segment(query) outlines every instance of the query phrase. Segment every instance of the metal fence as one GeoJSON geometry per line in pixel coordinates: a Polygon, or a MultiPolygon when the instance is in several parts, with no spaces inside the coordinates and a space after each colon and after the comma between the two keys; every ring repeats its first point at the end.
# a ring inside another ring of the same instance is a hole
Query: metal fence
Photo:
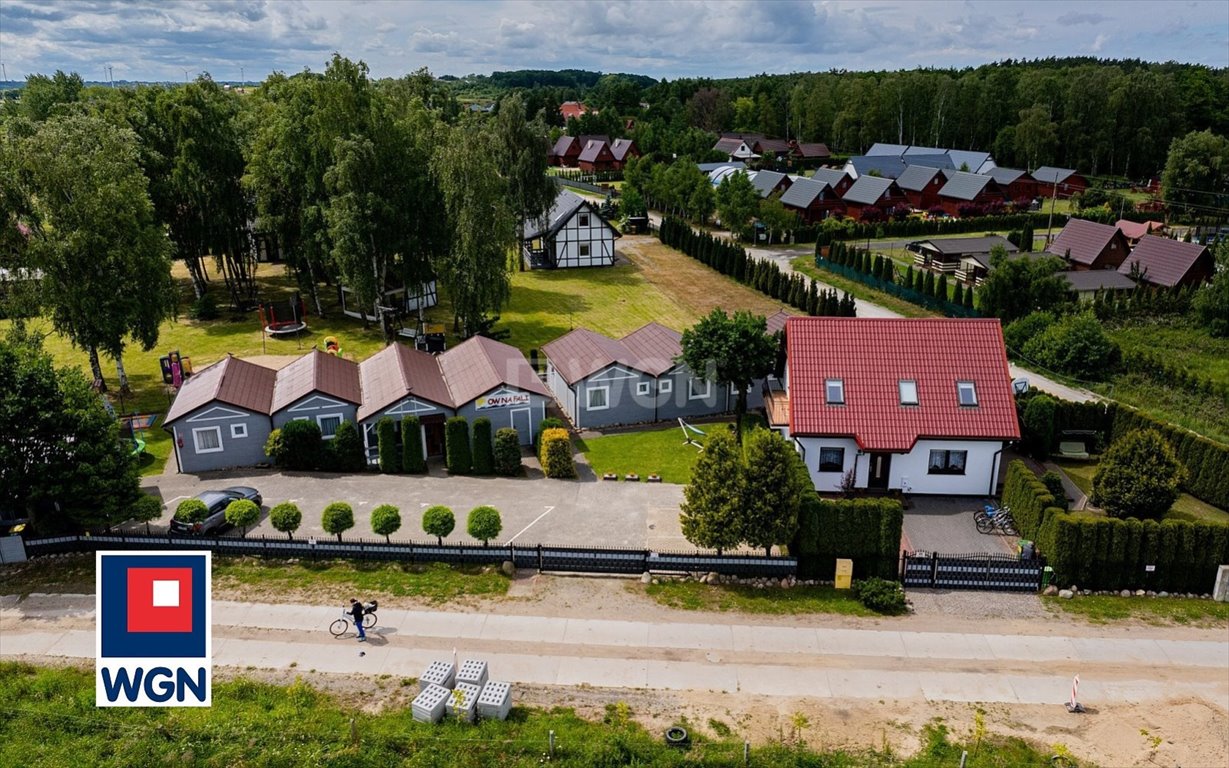
{"type": "Polygon", "coordinates": [[[108,550],[207,549],[222,555],[282,558],[378,560],[423,563],[437,562],[458,565],[488,565],[511,561],[518,568],[532,568],[540,571],[639,574],[645,572],[715,572],[724,575],[783,578],[797,573],[797,558],[756,555],[734,555],[699,552],[659,552],[643,549],[581,548],[577,547],[497,545],[489,546],[355,540],[297,539],[264,536],[248,538],[125,533],[114,534],[58,536],[24,541],[27,557],[108,550]]]}
{"type": "Polygon", "coordinates": [[[934,311],[940,312],[950,317],[973,318],[982,316],[976,310],[946,301],[906,287],[896,282],[886,281],[844,265],[834,263],[821,256],[816,256],[815,262],[818,267],[867,285],[873,288],[934,311]]]}
{"type": "Polygon", "coordinates": [[[1034,592],[1040,590],[1045,562],[1042,558],[1023,560],[1013,556],[993,554],[952,555],[926,552],[913,552],[902,555],[901,578],[906,587],[1034,592]]]}

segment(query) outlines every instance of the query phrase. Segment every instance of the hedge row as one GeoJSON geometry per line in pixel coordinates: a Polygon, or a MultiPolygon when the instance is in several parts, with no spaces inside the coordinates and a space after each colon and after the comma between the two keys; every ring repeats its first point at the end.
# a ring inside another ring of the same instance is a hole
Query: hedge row
{"type": "Polygon", "coordinates": [[[812,316],[855,316],[855,302],[848,294],[840,298],[835,290],[820,290],[816,283],[799,274],[788,275],[773,261],[752,258],[745,249],[708,234],[696,232],[687,222],[669,216],[662,223],[658,235],[662,243],[678,250],[730,277],[759,291],[772,298],[794,307],[812,316]]]}
{"type": "Polygon", "coordinates": [[[1229,384],[1221,383],[1193,372],[1185,366],[1176,364],[1163,355],[1143,350],[1130,350],[1122,354],[1122,366],[1127,371],[1147,376],[1167,386],[1175,387],[1198,397],[1217,398],[1229,406],[1229,384]]]}
{"type": "MultiPolygon", "coordinates": [[[[1048,211],[1027,213],[974,217],[957,219],[947,218],[923,219],[910,218],[900,221],[868,222],[864,223],[847,221],[841,227],[820,232],[817,238],[817,246],[824,246],[839,240],[865,240],[870,238],[922,236],[1017,230],[1027,227],[1045,227],[1049,219],[1048,211]]],[[[1061,228],[1069,218],[1063,214],[1054,214],[1053,226],[1061,228]]]]}
{"type": "MultiPolygon", "coordinates": [[[[894,260],[882,255],[873,256],[868,250],[838,242],[829,247],[826,259],[830,263],[852,269],[885,286],[895,284],[907,289],[900,296],[908,298],[912,292],[922,295],[917,299],[909,298],[910,301],[941,309],[947,314],[960,314],[960,306],[974,315],[974,290],[971,285],[966,292],[960,282],[956,280],[950,291],[946,273],[936,278],[932,271],[920,270],[915,273],[911,264],[903,274],[898,275],[894,260]],[[933,302],[925,302],[931,298],[933,302]]],[[[876,284],[865,279],[858,278],[869,284],[876,284]]],[[[817,266],[821,259],[817,258],[817,266]]]]}
{"type": "Polygon", "coordinates": [[[1008,465],[1002,498],[1003,505],[1010,508],[1016,527],[1022,538],[1036,541],[1047,516],[1059,514],[1064,511],[1057,505],[1055,497],[1035,474],[1021,460],[1014,460],[1008,465]]]}
{"type": "Polygon", "coordinates": [[[864,272],[855,267],[838,264],[818,255],[815,259],[816,266],[847,278],[855,280],[869,286],[874,289],[951,317],[980,317],[979,313],[973,308],[955,304],[949,301],[943,301],[934,296],[897,283],[890,279],[877,278],[872,273],[864,272]]]}
{"type": "Polygon", "coordinates": [[[541,436],[541,448],[540,461],[545,476],[549,478],[575,478],[577,474],[573,458],[572,448],[567,430],[562,428],[553,428],[545,431],[541,436]]]}
{"type": "MultiPolygon", "coordinates": [[[[1206,439],[1184,429],[1155,419],[1131,407],[1122,404],[1093,402],[1079,403],[1057,400],[1054,423],[1055,442],[1064,441],[1063,432],[1069,430],[1090,430],[1097,433],[1097,450],[1102,449],[1131,431],[1141,429],[1156,429],[1168,440],[1189,474],[1182,489],[1207,503],[1229,510],[1229,446],[1206,439]]],[[[1016,400],[1021,416],[1026,403],[1038,393],[1033,392],[1016,400]]]]}
{"type": "Polygon", "coordinates": [[[1075,584],[1082,588],[1111,590],[1136,589],[1203,594],[1211,591],[1220,565],[1229,561],[1229,525],[1208,522],[1164,521],[1088,517],[1069,513],[1051,515],[1043,527],[1038,546],[1055,572],[1055,582],[1061,586],[1075,584]]]}
{"type": "Polygon", "coordinates": [[[834,579],[836,558],[849,558],[853,560],[854,578],[859,579],[874,577],[896,580],[899,576],[900,546],[904,511],[899,501],[881,498],[869,498],[832,500],[819,498],[817,494],[809,493],[804,498],[799,513],[799,529],[789,549],[799,558],[799,575],[805,578],[828,580],[834,579]]]}

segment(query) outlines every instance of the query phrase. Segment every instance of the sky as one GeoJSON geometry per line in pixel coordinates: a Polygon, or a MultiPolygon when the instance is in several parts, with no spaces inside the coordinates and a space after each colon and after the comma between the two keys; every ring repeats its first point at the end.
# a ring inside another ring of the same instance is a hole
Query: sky
{"type": "Polygon", "coordinates": [[[1011,0],[948,2],[893,0],[795,2],[790,0],[667,0],[614,2],[577,0],[453,0],[449,2],[310,0],[164,0],[160,2],[105,0],[0,0],[0,63],[9,81],[59,69],[78,72],[87,80],[116,80],[169,81],[209,72],[218,81],[260,80],[272,71],[322,70],[333,51],[367,62],[374,77],[395,77],[425,66],[435,75],[488,74],[496,70],[569,68],[641,74],[657,78],[746,76],[760,73],[974,66],[1005,59],[1087,56],[1185,62],[1229,68],[1229,1],[1107,2],[1011,0]]]}

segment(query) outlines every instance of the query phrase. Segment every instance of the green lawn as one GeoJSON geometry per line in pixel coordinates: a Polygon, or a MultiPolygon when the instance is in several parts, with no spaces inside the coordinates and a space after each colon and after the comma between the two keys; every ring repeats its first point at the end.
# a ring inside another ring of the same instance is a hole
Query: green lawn
{"type": "Polygon", "coordinates": [[[906,317],[919,318],[941,316],[920,306],[874,289],[866,285],[817,267],[812,256],[800,256],[792,260],[791,264],[794,270],[849,294],[855,298],[877,304],[906,317]]]}
{"type": "Polygon", "coordinates": [[[1229,383],[1229,338],[1220,339],[1212,337],[1207,331],[1191,321],[1184,318],[1136,319],[1108,324],[1106,329],[1111,338],[1125,351],[1162,352],[1168,362],[1181,366],[1220,383],[1229,383]]]}
{"type": "Polygon", "coordinates": [[[1043,597],[1043,602],[1052,611],[1075,615],[1097,624],[1101,624],[1124,620],[1137,620],[1156,625],[1167,625],[1171,624],[1229,628],[1229,603],[1206,600],[1171,597],[1166,598],[1099,596],[1094,595],[1068,599],[1053,597],[1043,597]]]}
{"type": "MultiPolygon", "coordinates": [[[[1199,520],[1229,523],[1229,512],[1222,510],[1186,493],[1182,493],[1165,517],[1169,519],[1189,520],[1194,521],[1199,520]]],[[[1091,496],[1093,479],[1098,465],[1094,462],[1054,461],[1085,495],[1091,496]]]]}
{"type": "MultiPolygon", "coordinates": [[[[506,721],[420,723],[411,720],[408,703],[416,691],[413,679],[384,676],[371,681],[371,696],[397,702],[391,706],[351,705],[298,679],[286,685],[272,685],[245,678],[214,682],[211,708],[97,708],[93,669],[40,667],[0,661],[0,765],[62,766],[71,765],[331,766],[401,766],[405,768],[438,768],[442,766],[494,766],[528,768],[548,763],[561,768],[589,768],[593,766],[711,766],[715,768],[779,768],[875,766],[909,768],[947,768],[960,762],[961,752],[974,746],[955,739],[939,721],[924,727],[919,754],[906,760],[886,751],[819,751],[780,739],[752,746],[748,762],[744,761],[743,733],[714,739],[680,718],[672,722],[688,726],[692,744],[687,750],[667,746],[659,729],[651,732],[634,721],[637,714],[624,703],[610,703],[602,720],[583,719],[572,708],[536,709],[516,706],[506,721]],[[548,739],[554,738],[554,757],[547,758],[548,739]]],[[[1019,739],[988,735],[979,745],[969,766],[1049,766],[1048,756],[1019,739]]],[[[802,735],[812,741],[817,730],[802,735]]]]}
{"type": "MultiPolygon", "coordinates": [[[[279,593],[304,589],[307,584],[333,594],[359,594],[372,597],[412,597],[442,604],[460,597],[499,597],[506,594],[510,581],[494,568],[449,566],[445,564],[421,564],[355,561],[297,561],[215,556],[213,568],[214,585],[219,589],[231,587],[279,593]]],[[[74,555],[60,558],[38,558],[23,564],[0,566],[0,593],[26,595],[35,592],[92,593],[95,589],[95,559],[93,555],[74,555]]]]}
{"type": "MultiPolygon", "coordinates": [[[[586,457],[590,465],[599,477],[608,472],[616,473],[620,478],[629,473],[638,474],[642,479],[653,472],[659,474],[665,483],[685,484],[690,481],[691,471],[699,452],[697,447],[685,444],[681,428],[677,426],[663,428],[611,434],[577,441],[577,447],[586,457]]],[[[705,432],[704,436],[692,435],[702,445],[708,434],[734,423],[730,421],[703,423],[695,426],[705,432]]],[[[750,414],[744,422],[744,431],[763,424],[763,419],[750,414]]]]}
{"type": "Polygon", "coordinates": [[[666,581],[658,584],[643,585],[639,583],[626,585],[629,591],[646,594],[660,604],[672,608],[685,610],[731,612],[758,614],[834,614],[858,616],[876,616],[880,615],[862,605],[849,590],[839,590],[825,586],[798,586],[787,589],[758,589],[744,585],[711,585],[694,582],[666,581]]]}

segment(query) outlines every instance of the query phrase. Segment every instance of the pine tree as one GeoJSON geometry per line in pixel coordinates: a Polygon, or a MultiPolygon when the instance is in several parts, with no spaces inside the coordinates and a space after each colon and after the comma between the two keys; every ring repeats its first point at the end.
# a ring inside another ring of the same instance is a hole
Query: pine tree
{"type": "Polygon", "coordinates": [[[936,289],[936,298],[943,302],[947,302],[949,300],[948,283],[946,274],[942,274],[939,279],[936,289]]]}
{"type": "Polygon", "coordinates": [[[951,303],[958,306],[963,304],[963,287],[961,282],[957,281],[953,287],[951,303]]]}
{"type": "Polygon", "coordinates": [[[934,273],[928,270],[925,274],[922,293],[927,296],[933,296],[935,288],[934,273]]]}
{"type": "Polygon", "coordinates": [[[680,523],[684,537],[696,547],[716,549],[719,553],[726,549],[738,547],[742,540],[742,487],[745,474],[737,445],[731,430],[720,428],[712,432],[705,445],[705,450],[698,455],[693,469],[691,482],[684,488],[684,501],[680,507],[680,523]]]}
{"type": "Polygon", "coordinates": [[[807,312],[808,315],[815,316],[819,314],[819,291],[816,282],[812,280],[810,283],[809,292],[807,312]]]}

